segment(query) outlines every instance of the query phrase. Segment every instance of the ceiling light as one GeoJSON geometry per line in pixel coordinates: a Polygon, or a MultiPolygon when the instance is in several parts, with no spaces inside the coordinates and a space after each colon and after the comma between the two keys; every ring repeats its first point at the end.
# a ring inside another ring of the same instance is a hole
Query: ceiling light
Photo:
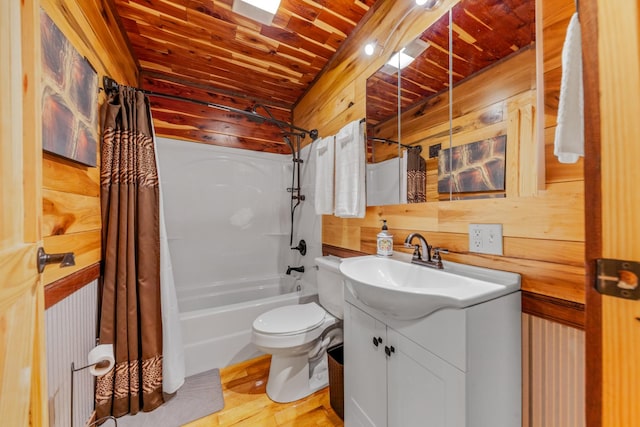
{"type": "Polygon", "coordinates": [[[234,0],[232,10],[237,13],[266,25],[271,25],[271,24],[280,4],[280,0],[234,0]]]}
{"type": "Polygon", "coordinates": [[[366,44],[364,48],[365,53],[367,56],[371,56],[375,52],[376,42],[371,42],[367,44],[366,44]]]}
{"type": "Polygon", "coordinates": [[[432,10],[438,7],[442,2],[442,0],[415,0],[416,5],[421,6],[426,5],[426,10],[432,10]]]}

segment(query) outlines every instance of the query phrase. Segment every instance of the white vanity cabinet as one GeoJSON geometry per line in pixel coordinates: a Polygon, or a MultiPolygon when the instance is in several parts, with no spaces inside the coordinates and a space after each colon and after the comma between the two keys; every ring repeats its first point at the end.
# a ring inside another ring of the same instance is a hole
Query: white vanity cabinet
{"type": "Polygon", "coordinates": [[[349,415],[345,414],[345,425],[362,426],[384,426],[387,418],[387,392],[386,359],[384,348],[387,341],[386,326],[372,317],[351,305],[346,304],[344,315],[344,363],[350,369],[348,382],[345,370],[345,408],[347,403],[347,396],[350,396],[349,415]]]}
{"type": "Polygon", "coordinates": [[[521,425],[521,366],[520,293],[516,292],[484,303],[462,309],[443,309],[423,318],[409,321],[394,319],[366,306],[346,291],[344,357],[345,393],[345,427],[408,427],[512,427],[521,425]]]}

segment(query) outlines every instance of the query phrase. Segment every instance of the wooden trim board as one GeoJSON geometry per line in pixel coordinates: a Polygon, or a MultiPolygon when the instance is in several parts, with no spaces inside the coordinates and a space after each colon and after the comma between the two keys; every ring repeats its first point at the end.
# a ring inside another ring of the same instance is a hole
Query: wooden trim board
{"type": "Polygon", "coordinates": [[[522,291],[522,312],[528,314],[551,321],[581,330],[585,330],[585,308],[584,304],[564,300],[527,291],[522,291]]]}
{"type": "Polygon", "coordinates": [[[91,265],[53,282],[45,287],[45,309],[47,309],[100,277],[100,263],[95,263],[91,265]]]}
{"type": "Polygon", "coordinates": [[[585,369],[589,374],[585,378],[585,392],[586,426],[591,427],[600,426],[602,422],[602,393],[603,389],[602,358],[603,351],[602,340],[602,299],[591,284],[595,283],[595,259],[602,256],[602,199],[601,188],[600,91],[598,40],[598,13],[596,1],[583,1],[578,4],[582,34],[583,60],[585,135],[584,177],[585,191],[585,212],[590,212],[585,217],[585,252],[586,260],[585,283],[585,298],[586,302],[585,313],[585,344],[586,348],[585,369]]]}

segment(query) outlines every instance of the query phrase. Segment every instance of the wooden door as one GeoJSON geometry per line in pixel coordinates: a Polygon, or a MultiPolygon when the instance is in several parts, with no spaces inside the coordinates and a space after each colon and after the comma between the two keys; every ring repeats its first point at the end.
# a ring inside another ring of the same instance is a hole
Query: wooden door
{"type": "MultiPolygon", "coordinates": [[[[602,257],[640,261],[640,170],[640,34],[638,28],[640,7],[637,1],[600,1],[598,3],[601,121],[602,257]]],[[[607,427],[640,425],[640,322],[635,319],[640,317],[640,302],[602,296],[602,387],[603,399],[602,426],[607,427]]]]}
{"type": "Polygon", "coordinates": [[[583,52],[585,59],[585,80],[586,140],[585,176],[587,209],[586,236],[588,272],[586,313],[587,367],[586,385],[587,426],[619,427],[640,425],[640,320],[640,302],[607,296],[601,296],[593,291],[594,275],[593,267],[595,258],[612,258],[640,262],[640,150],[640,6],[637,1],[592,0],[579,2],[583,32],[583,52]]]}
{"type": "Polygon", "coordinates": [[[35,0],[1,0],[0,5],[0,121],[0,420],[0,424],[8,426],[48,426],[44,341],[44,308],[42,283],[36,268],[36,253],[40,239],[41,195],[41,150],[39,88],[40,53],[39,48],[39,11],[35,0]]]}

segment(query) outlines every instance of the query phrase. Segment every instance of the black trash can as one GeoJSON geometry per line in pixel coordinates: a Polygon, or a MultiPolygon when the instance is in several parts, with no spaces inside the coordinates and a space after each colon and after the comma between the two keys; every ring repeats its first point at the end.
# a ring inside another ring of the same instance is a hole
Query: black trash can
{"type": "Polygon", "coordinates": [[[344,420],[344,366],[343,345],[342,344],[329,348],[327,352],[329,383],[329,388],[330,404],[333,409],[340,418],[344,420]]]}

